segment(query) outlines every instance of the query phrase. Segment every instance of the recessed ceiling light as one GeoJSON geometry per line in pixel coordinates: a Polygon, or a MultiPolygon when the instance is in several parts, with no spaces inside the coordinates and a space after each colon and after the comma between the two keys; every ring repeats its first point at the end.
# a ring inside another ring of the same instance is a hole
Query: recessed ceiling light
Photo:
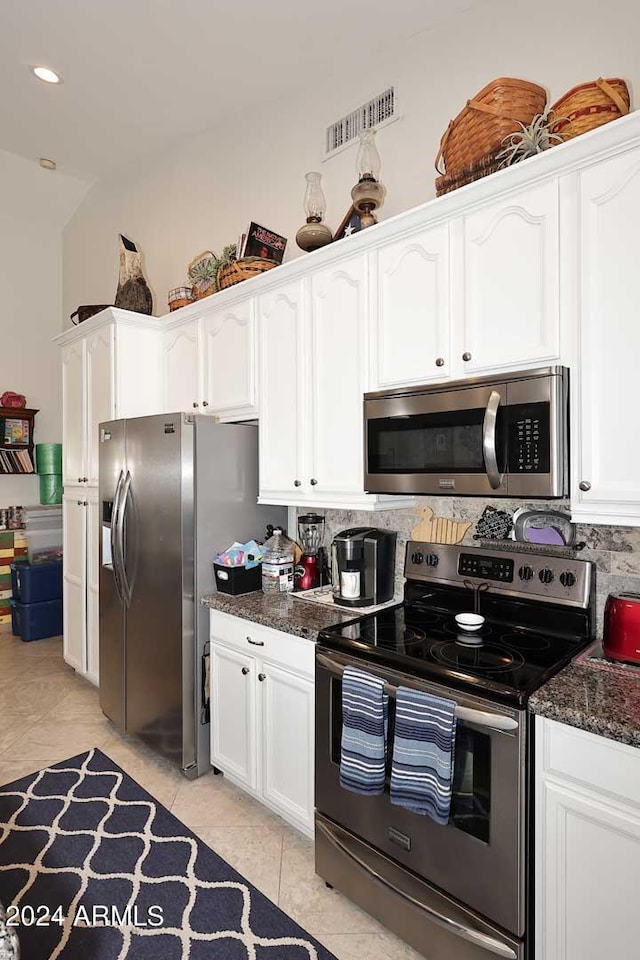
{"type": "Polygon", "coordinates": [[[43,168],[49,170],[55,170],[57,165],[55,161],[48,158],[39,158],[39,165],[43,168]]]}
{"type": "Polygon", "coordinates": [[[30,68],[34,75],[40,80],[50,84],[59,84],[63,82],[62,76],[48,67],[35,65],[37,66],[31,66],[30,68]]]}

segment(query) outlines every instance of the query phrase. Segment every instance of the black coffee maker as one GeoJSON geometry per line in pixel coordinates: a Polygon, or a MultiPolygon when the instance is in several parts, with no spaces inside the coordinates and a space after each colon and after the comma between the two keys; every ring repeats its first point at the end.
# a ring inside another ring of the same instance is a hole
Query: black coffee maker
{"type": "Polygon", "coordinates": [[[333,540],[331,549],[333,597],[335,604],[347,607],[361,607],[382,604],[392,599],[394,594],[396,539],[397,532],[368,527],[357,527],[341,531],[333,540]]]}

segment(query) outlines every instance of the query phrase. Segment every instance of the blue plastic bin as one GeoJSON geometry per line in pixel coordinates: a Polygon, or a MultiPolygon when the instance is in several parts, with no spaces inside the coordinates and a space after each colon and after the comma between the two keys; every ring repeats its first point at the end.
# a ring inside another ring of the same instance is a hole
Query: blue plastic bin
{"type": "Polygon", "coordinates": [[[62,571],[62,560],[48,563],[36,564],[21,563],[11,563],[11,578],[13,599],[23,604],[28,604],[61,599],[63,582],[62,571]]]}
{"type": "Polygon", "coordinates": [[[12,617],[12,631],[14,635],[20,636],[23,641],[29,642],[49,637],[61,635],[63,627],[62,612],[62,599],[57,599],[35,603],[21,603],[15,600],[11,600],[12,617]]]}

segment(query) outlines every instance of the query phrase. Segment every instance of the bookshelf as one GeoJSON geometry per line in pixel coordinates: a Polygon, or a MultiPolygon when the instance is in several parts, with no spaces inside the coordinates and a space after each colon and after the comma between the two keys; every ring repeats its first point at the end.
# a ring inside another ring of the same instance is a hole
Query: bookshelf
{"type": "Polygon", "coordinates": [[[39,410],[27,408],[0,407],[0,474],[7,475],[31,474],[35,473],[34,439],[34,419],[39,410]]]}

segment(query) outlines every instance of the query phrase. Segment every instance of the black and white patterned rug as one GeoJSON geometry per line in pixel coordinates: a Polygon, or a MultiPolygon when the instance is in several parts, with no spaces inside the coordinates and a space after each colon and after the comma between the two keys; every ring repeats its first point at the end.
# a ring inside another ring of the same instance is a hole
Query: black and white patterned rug
{"type": "Polygon", "coordinates": [[[93,750],[0,787],[0,899],[19,922],[18,932],[23,960],[255,960],[335,960],[332,955],[200,840],[100,750],[93,750]]]}

